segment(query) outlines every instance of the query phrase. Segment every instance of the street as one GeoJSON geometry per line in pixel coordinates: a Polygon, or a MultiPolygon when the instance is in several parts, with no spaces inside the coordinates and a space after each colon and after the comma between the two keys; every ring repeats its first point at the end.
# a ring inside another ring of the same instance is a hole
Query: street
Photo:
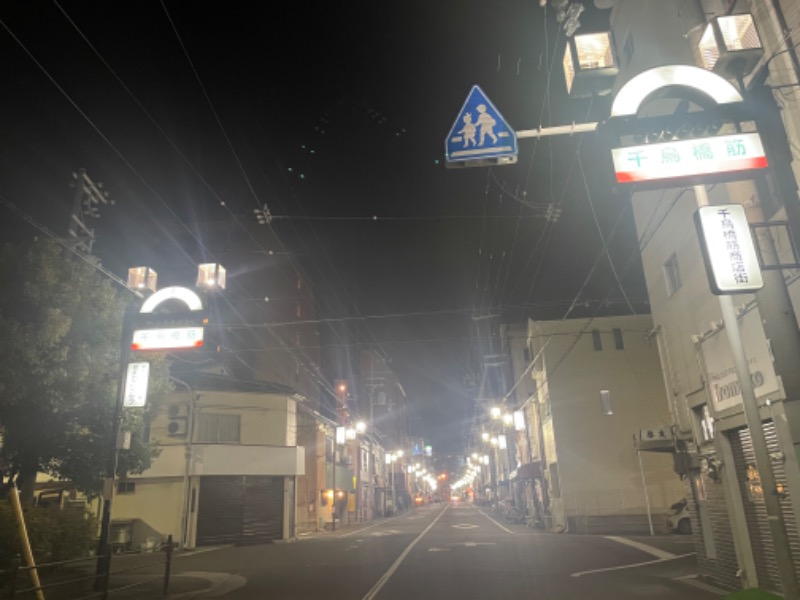
{"type": "MultiPolygon", "coordinates": [[[[324,597],[331,600],[406,600],[410,598],[451,598],[483,600],[487,597],[554,599],[573,598],[610,599],[628,598],[701,599],[720,598],[720,592],[694,580],[695,564],[691,538],[683,536],[627,537],[556,534],[499,522],[489,508],[464,505],[433,504],[366,525],[350,525],[336,531],[311,534],[296,542],[261,545],[203,548],[175,556],[170,598],[284,599],[288,600],[324,597]]],[[[135,596],[117,592],[112,597],[144,597],[140,587],[135,596]]],[[[112,578],[112,589],[127,582],[112,578]]]]}

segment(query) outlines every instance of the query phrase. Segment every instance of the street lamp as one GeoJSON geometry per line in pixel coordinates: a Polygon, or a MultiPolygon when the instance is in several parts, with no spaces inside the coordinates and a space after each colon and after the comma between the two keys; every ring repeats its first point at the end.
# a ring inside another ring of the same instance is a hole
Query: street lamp
{"type": "Polygon", "coordinates": [[[196,287],[208,289],[218,289],[223,290],[226,286],[226,270],[221,264],[215,263],[206,263],[198,265],[196,287]]]}
{"type": "Polygon", "coordinates": [[[568,38],[563,59],[563,66],[567,90],[570,96],[574,98],[590,97],[596,95],[605,95],[611,91],[615,77],[618,73],[618,66],[614,57],[612,38],[610,31],[577,35],[568,38]]]}
{"type": "Polygon", "coordinates": [[[146,266],[128,268],[127,287],[132,290],[137,290],[143,293],[146,291],[153,293],[157,290],[157,275],[156,271],[146,266]]]}
{"type": "Polygon", "coordinates": [[[698,44],[703,67],[724,76],[742,77],[751,72],[763,55],[764,51],[752,15],[747,13],[716,17],[709,22],[698,44]]]}
{"type": "MultiPolygon", "coordinates": [[[[125,408],[141,405],[128,402],[128,374],[132,367],[131,358],[133,350],[142,351],[189,350],[202,347],[203,334],[205,322],[202,299],[192,290],[177,286],[169,287],[156,292],[157,273],[148,267],[129,268],[127,285],[137,298],[127,305],[123,319],[120,343],[120,371],[116,402],[114,406],[103,494],[103,508],[97,552],[99,558],[96,568],[95,588],[106,592],[110,568],[109,535],[119,449],[127,448],[120,433],[125,408]],[[165,304],[175,304],[175,300],[183,308],[169,313],[179,319],[188,319],[194,324],[189,327],[166,327],[157,312],[165,304]],[[138,301],[144,297],[143,290],[151,292],[142,303],[138,301]]],[[[224,268],[216,264],[214,273],[222,272],[222,288],[224,288],[224,268]]]]}

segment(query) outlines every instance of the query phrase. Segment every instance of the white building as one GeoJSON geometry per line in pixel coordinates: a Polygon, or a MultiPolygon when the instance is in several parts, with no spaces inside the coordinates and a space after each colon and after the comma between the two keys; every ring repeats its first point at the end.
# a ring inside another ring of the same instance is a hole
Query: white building
{"type": "Polygon", "coordinates": [[[648,513],[656,529],[663,529],[667,508],[683,495],[682,484],[674,471],[671,455],[662,453],[639,454],[634,441],[645,430],[669,429],[670,414],[663,400],[664,387],[656,343],[652,340],[653,326],[649,314],[552,321],[529,321],[527,342],[532,393],[523,404],[527,418],[534,479],[542,477],[545,525],[574,532],[612,532],[629,531],[648,532],[648,513]]]}
{"type": "Polygon", "coordinates": [[[112,542],[125,541],[123,527],[130,531],[129,545],[135,548],[148,544],[147,538],[170,535],[184,547],[221,543],[263,541],[295,537],[295,502],[297,477],[304,474],[305,451],[296,441],[297,431],[296,412],[299,399],[289,389],[258,382],[243,382],[222,376],[198,373],[180,383],[150,427],[150,438],[158,444],[159,454],[145,473],[117,481],[113,504],[112,542]]]}

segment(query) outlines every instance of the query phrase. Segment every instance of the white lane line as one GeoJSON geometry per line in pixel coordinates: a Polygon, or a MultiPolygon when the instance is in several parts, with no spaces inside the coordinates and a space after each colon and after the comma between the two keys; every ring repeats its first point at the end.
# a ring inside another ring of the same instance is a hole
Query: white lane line
{"type": "Polygon", "coordinates": [[[675,557],[676,555],[662,550],[646,544],[625,538],[616,536],[604,536],[605,538],[622,544],[627,545],[661,559],[670,559],[675,557]]]}
{"type": "Polygon", "coordinates": [[[512,534],[515,533],[515,532],[507,528],[497,521],[490,516],[482,510],[479,510],[480,513],[500,528],[508,533],[512,534]]]}
{"type": "Polygon", "coordinates": [[[234,547],[234,544],[228,544],[224,545],[188,550],[185,550],[177,552],[173,555],[174,559],[194,556],[204,553],[211,552],[234,547]]]}
{"type": "Polygon", "coordinates": [[[395,561],[363,598],[363,600],[372,600],[378,593],[402,563],[413,548],[427,533],[445,513],[449,506],[446,506],[435,519],[410,543],[395,561]]]}
{"type": "Polygon", "coordinates": [[[578,577],[589,574],[621,570],[640,567],[659,563],[691,556],[695,555],[695,553],[688,553],[690,554],[676,555],[672,555],[671,558],[661,558],[645,562],[622,565],[613,567],[602,568],[573,573],[572,572],[571,577],[578,577]]]}

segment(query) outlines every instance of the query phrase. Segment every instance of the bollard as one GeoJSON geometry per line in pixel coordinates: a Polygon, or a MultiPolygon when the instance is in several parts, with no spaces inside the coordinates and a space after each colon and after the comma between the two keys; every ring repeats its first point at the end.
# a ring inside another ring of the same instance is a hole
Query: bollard
{"type": "Polygon", "coordinates": [[[165,565],[165,570],[163,588],[162,592],[165,597],[168,595],[169,585],[170,582],[171,566],[173,551],[173,539],[171,533],[167,538],[166,558],[165,565]]]}

